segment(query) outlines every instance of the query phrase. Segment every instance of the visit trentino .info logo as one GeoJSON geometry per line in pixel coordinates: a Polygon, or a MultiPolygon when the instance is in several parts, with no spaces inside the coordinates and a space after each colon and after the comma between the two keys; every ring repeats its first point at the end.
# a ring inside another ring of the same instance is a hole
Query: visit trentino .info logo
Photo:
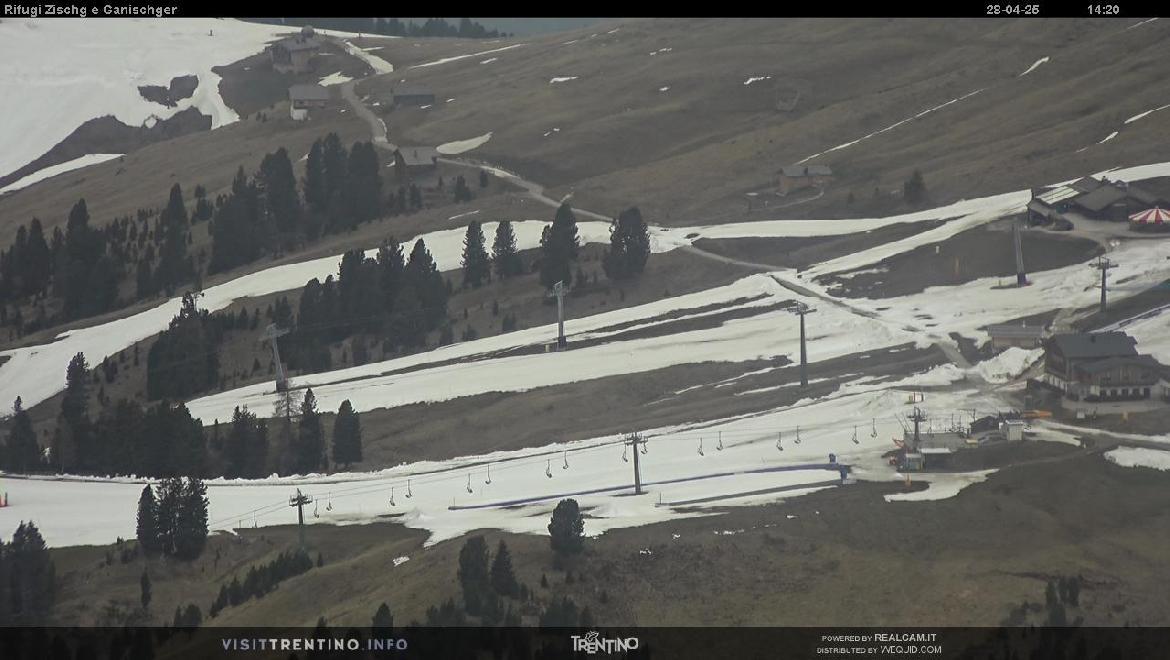
{"type": "Polygon", "coordinates": [[[592,655],[600,653],[610,654],[624,651],[635,650],[640,646],[638,637],[620,638],[601,638],[597,631],[590,631],[583,637],[576,635],[572,635],[573,651],[582,652],[592,655]]]}

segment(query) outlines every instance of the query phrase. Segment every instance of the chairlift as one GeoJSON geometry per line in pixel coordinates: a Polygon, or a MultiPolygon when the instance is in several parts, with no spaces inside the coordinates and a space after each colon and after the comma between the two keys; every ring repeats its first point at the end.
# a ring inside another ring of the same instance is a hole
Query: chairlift
{"type": "Polygon", "coordinates": [[[878,434],[876,428],[876,418],[871,418],[871,438],[876,438],[878,434]]]}
{"type": "Polygon", "coordinates": [[[852,438],[852,442],[855,444],[859,444],[859,441],[857,435],[857,426],[855,425],[854,424],[852,438]]]}
{"type": "Polygon", "coordinates": [[[721,451],[724,449],[721,436],[721,432],[719,432],[718,435],[717,451],[721,451]]]}
{"type": "Polygon", "coordinates": [[[332,511],[333,509],[332,503],[331,500],[331,494],[327,494],[327,508],[326,506],[327,511],[332,511]]]}
{"type": "Polygon", "coordinates": [[[314,518],[320,518],[318,510],[319,504],[315,499],[314,502],[314,507],[313,514],[314,518]]]}
{"type": "Polygon", "coordinates": [[[412,497],[411,482],[410,478],[409,480],[408,478],[408,487],[407,492],[404,497],[410,498],[412,497]]]}
{"type": "Polygon", "coordinates": [[[547,477],[551,479],[553,475],[551,469],[551,459],[548,459],[547,463],[546,464],[546,469],[545,473],[547,477]]]}
{"type": "Polygon", "coordinates": [[[564,462],[562,467],[566,470],[569,468],[569,464],[567,460],[567,449],[564,453],[564,462]]]}
{"type": "Polygon", "coordinates": [[[698,453],[701,457],[705,455],[703,449],[703,441],[701,436],[700,438],[700,442],[698,448],[698,453]]]}
{"type": "Polygon", "coordinates": [[[467,481],[466,490],[469,494],[473,493],[473,490],[471,486],[471,475],[469,472],[467,476],[467,481]]]}
{"type": "Polygon", "coordinates": [[[794,441],[796,444],[800,444],[801,441],[800,436],[800,428],[798,425],[796,428],[795,434],[796,433],[794,441]]]}
{"type": "Polygon", "coordinates": [[[784,450],[782,444],[782,432],[777,432],[777,439],[776,446],[777,450],[782,451],[784,450]]]}
{"type": "Polygon", "coordinates": [[[389,504],[391,507],[395,507],[394,488],[393,486],[392,489],[389,499],[389,504]]]}
{"type": "Polygon", "coordinates": [[[640,450],[643,455],[645,455],[648,453],[647,446],[647,441],[643,440],[642,440],[640,444],[641,444],[641,450],[640,450]]]}
{"type": "Polygon", "coordinates": [[[629,462],[628,455],[628,445],[624,445],[623,448],[622,460],[627,463],[629,462]]]}
{"type": "Polygon", "coordinates": [[[490,470],[490,464],[489,464],[486,469],[486,475],[485,484],[491,485],[490,484],[492,483],[491,479],[490,470]]]}

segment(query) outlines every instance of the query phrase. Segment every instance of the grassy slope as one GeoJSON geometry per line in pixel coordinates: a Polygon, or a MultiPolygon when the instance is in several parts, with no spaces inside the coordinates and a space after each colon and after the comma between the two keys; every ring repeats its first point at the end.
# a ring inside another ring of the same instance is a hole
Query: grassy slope
{"type": "MultiPolygon", "coordinates": [[[[655,221],[678,224],[733,216],[743,207],[741,193],[767,185],[776,168],[879,129],[982,87],[982,93],[864,142],[819,158],[841,175],[836,191],[817,203],[788,210],[789,215],[828,210],[844,213],[843,196],[851,189],[858,198],[897,187],[913,168],[922,169],[937,200],[947,200],[1027,187],[1118,164],[1160,159],[1167,117],[1156,114],[1128,126],[1115,141],[1075,154],[1119,127],[1125,118],[1164,103],[1156,83],[1167,71],[1160,44],[1168,27],[1153,23],[1125,33],[1130,21],[1063,21],[669,20],[627,22],[616,34],[594,29],[524,41],[521,48],[426,68],[405,68],[368,86],[379,99],[397,79],[433,87],[441,102],[434,108],[393,113],[394,130],[408,142],[433,143],[493,132],[493,138],[475,155],[509,165],[546,183],[576,190],[580,203],[608,212],[628,203],[640,203],[655,221]],[[803,91],[797,109],[787,114],[772,109],[778,88],[803,91]],[[1042,56],[1053,58],[1023,79],[1016,76],[1042,56]],[[744,86],[748,76],[773,75],[773,79],[744,86]],[[578,80],[550,85],[551,77],[576,75],[578,80]]],[[[384,50],[391,61],[410,61],[413,44],[401,39],[384,50]]]]}

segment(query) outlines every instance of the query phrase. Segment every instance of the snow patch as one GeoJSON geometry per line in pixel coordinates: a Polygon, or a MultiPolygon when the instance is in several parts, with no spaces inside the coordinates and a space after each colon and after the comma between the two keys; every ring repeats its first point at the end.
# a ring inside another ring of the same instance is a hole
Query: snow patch
{"type": "Polygon", "coordinates": [[[339,71],[321,78],[318,83],[323,86],[329,86],[338,85],[353,80],[353,78],[345,75],[339,71]]]}
{"type": "Polygon", "coordinates": [[[261,52],[267,42],[290,33],[290,28],[224,19],[196,18],[163,21],[132,19],[102,21],[100,26],[87,19],[60,18],[42,19],[7,18],[0,23],[0,87],[21,93],[0,94],[0,116],[6,119],[0,127],[0,175],[6,175],[49,151],[85,121],[110,114],[128,126],[139,126],[154,113],[165,119],[192,106],[212,118],[213,129],[239,120],[218,94],[220,78],[211,68],[232,63],[261,52]],[[192,97],[180,100],[174,108],[162,107],[143,98],[137,86],[151,84],[168,85],[173,77],[194,74],[199,84],[192,97]]]}
{"type": "Polygon", "coordinates": [[[122,156],[122,154],[89,154],[58,164],[49,166],[21,178],[0,189],[0,195],[16,191],[27,187],[44,180],[72,171],[111,160],[122,156]]]}
{"type": "Polygon", "coordinates": [[[499,48],[482,51],[474,53],[448,57],[433,61],[415,65],[409,68],[420,68],[434,66],[465,59],[504,51],[528,45],[524,43],[519,43],[499,48]]]}
{"type": "Polygon", "coordinates": [[[663,86],[658,89],[659,92],[665,92],[669,90],[670,88],[670,86],[663,86]]]}
{"type": "Polygon", "coordinates": [[[1146,467],[1164,471],[1170,471],[1170,451],[1166,451],[1146,448],[1132,447],[1120,447],[1106,453],[1105,458],[1111,462],[1124,467],[1146,467]]]}
{"type": "Polygon", "coordinates": [[[560,77],[554,77],[549,80],[550,84],[554,84],[564,82],[575,80],[579,77],[575,76],[562,76],[560,77]]]}
{"type": "Polygon", "coordinates": [[[474,149],[488,142],[492,135],[492,131],[479,136],[463,140],[449,142],[441,144],[435,148],[437,152],[444,155],[454,155],[464,153],[474,149]]]}
{"type": "Polygon", "coordinates": [[[755,76],[747,78],[744,82],[743,85],[747,86],[752,84],[755,82],[771,79],[771,75],[767,75],[763,76],[755,76]]]}
{"type": "Polygon", "coordinates": [[[888,502],[927,501],[946,499],[956,496],[963,489],[973,484],[985,481],[989,475],[997,471],[993,469],[978,472],[949,474],[917,474],[912,477],[930,482],[928,488],[924,490],[905,493],[886,494],[883,498],[888,502]]]}
{"type": "Polygon", "coordinates": [[[1024,71],[1017,76],[1022,77],[1027,75],[1043,64],[1047,63],[1050,59],[1048,55],[1037,60],[1024,71]]]}

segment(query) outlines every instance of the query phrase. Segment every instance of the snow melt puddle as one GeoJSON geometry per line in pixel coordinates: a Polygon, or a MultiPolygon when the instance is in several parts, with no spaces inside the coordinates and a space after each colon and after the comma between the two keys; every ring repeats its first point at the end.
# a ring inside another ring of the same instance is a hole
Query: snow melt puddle
{"type": "Polygon", "coordinates": [[[492,135],[492,131],[479,136],[463,140],[449,142],[441,144],[435,148],[437,152],[444,155],[457,155],[474,149],[488,142],[492,135]]]}
{"type": "Polygon", "coordinates": [[[559,77],[554,77],[550,79],[549,83],[553,84],[570,81],[578,79],[578,76],[563,76],[559,77]]]}
{"type": "Polygon", "coordinates": [[[0,189],[0,195],[22,189],[44,180],[92,165],[99,164],[122,156],[122,154],[89,154],[58,164],[49,166],[21,178],[0,189]]]}
{"type": "Polygon", "coordinates": [[[1017,76],[1022,77],[1027,75],[1043,64],[1044,64],[1050,61],[1049,55],[1041,58],[1036,61],[1023,72],[1017,76]]]}
{"type": "Polygon", "coordinates": [[[1165,471],[1170,471],[1170,451],[1133,447],[1120,447],[1106,453],[1105,458],[1111,462],[1124,467],[1145,467],[1165,471]]]}

